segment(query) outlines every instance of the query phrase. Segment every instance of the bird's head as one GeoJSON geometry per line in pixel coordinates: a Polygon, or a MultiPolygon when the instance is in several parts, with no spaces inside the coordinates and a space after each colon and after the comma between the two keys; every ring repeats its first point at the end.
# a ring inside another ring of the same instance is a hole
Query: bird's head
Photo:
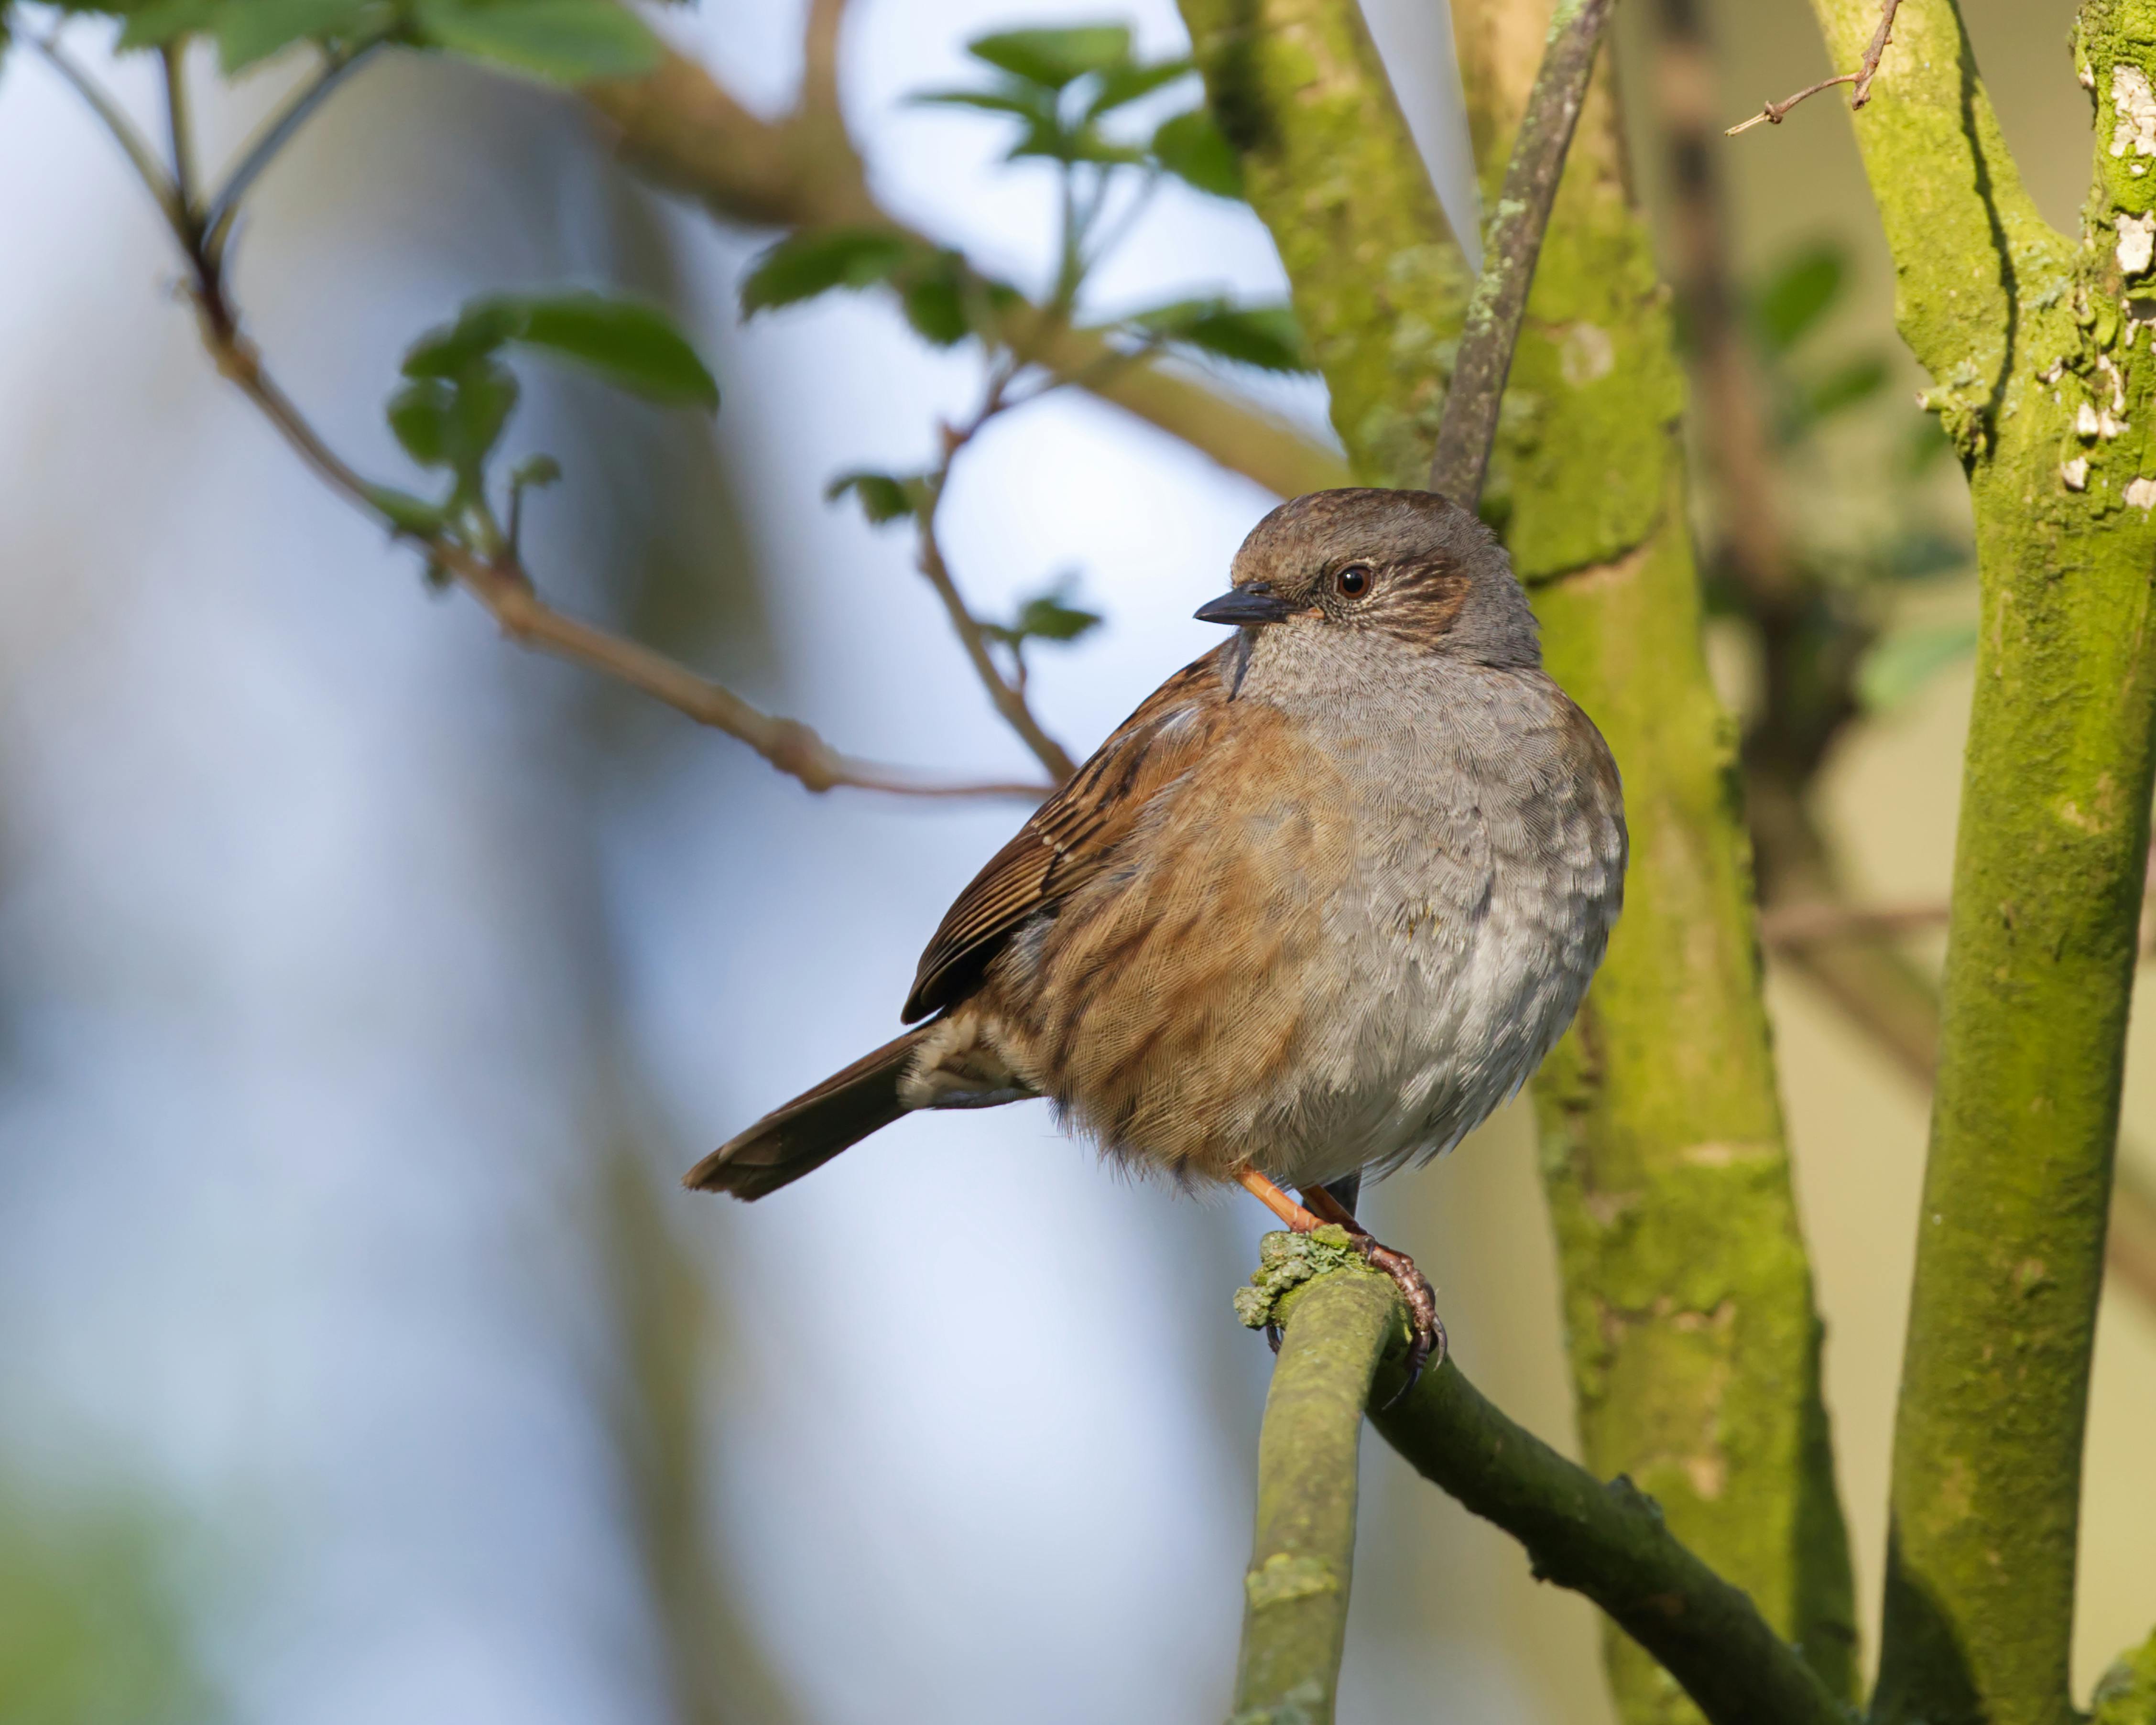
{"type": "Polygon", "coordinates": [[[1196,612],[1199,619],[1254,629],[1275,625],[1376,632],[1421,649],[1495,666],[1536,666],[1541,663],[1537,624],[1502,546],[1474,513],[1431,491],[1345,487],[1300,496],[1276,508],[1253,529],[1233,559],[1233,588],[1196,612]]]}

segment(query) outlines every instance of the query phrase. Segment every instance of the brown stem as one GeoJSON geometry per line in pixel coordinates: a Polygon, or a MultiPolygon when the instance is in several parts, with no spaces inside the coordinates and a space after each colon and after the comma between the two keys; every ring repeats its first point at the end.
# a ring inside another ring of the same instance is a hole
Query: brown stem
{"type": "Polygon", "coordinates": [[[994,662],[985,629],[961,594],[940,543],[936,521],[956,458],[992,420],[1012,407],[1007,391],[1021,362],[1015,356],[996,364],[980,408],[966,426],[944,428],[942,459],[927,479],[927,498],[917,516],[917,567],[941,600],[952,628],[995,710],[1060,785],[1077,770],[1072,757],[1042,726],[1029,705],[1023,672],[1008,679],[994,662]]]}
{"type": "Polygon", "coordinates": [[[1726,130],[1725,136],[1736,136],[1761,124],[1779,125],[1793,108],[1815,94],[1845,83],[1855,85],[1851,103],[1851,110],[1865,107],[1883,54],[1892,39],[1891,31],[1901,0],[1882,0],[1880,19],[1856,72],[1832,76],[1799,90],[1779,102],[1766,101],[1759,113],[1726,130]]]}
{"type": "Polygon", "coordinates": [[[1460,345],[1430,470],[1430,488],[1471,506],[1480,495],[1498,421],[1499,411],[1536,264],[1612,0],[1561,0],[1508,163],[1495,215],[1486,232],[1485,263],[1464,318],[1460,345]]]}

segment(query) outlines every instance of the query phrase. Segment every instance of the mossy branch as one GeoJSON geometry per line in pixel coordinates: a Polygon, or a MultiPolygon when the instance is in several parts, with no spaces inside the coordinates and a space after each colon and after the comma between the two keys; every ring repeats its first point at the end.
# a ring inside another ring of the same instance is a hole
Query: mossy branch
{"type": "Polygon", "coordinates": [[[1260,1439],[1256,1528],[1251,1563],[1245,1579],[1246,1607],[1232,1725],[1326,1725],[1332,1718],[1346,1626],[1357,1499],[1357,1454],[1363,1411],[1380,1355],[1403,1332],[1404,1312],[1389,1279],[1363,1268],[1342,1229],[1328,1226],[1313,1235],[1270,1235],[1264,1244],[1265,1267],[1255,1279],[1260,1321],[1279,1323],[1282,1334],[1260,1439]]]}
{"type": "Polygon", "coordinates": [[[1487,227],[1484,265],[1464,317],[1458,355],[1430,470],[1430,488],[1472,506],[1481,497],[1505,386],[1561,177],[1586,94],[1611,0],[1560,0],[1537,77],[1517,131],[1495,212],[1487,227]]]}
{"type": "MultiPolygon", "coordinates": [[[[2148,523],[2156,368],[2133,351],[2156,219],[2147,158],[2156,152],[2156,9],[2146,0],[2097,0],[2082,8],[2076,60],[2097,104],[2096,183],[2076,247],[2037,218],[2003,144],[1952,0],[1903,0],[1896,41],[1856,130],[1897,266],[1902,333],[1939,383],[1927,399],[1955,439],[1972,490],[1983,609],[1957,845],[1936,1096],[1892,1471],[1892,1519],[1876,1716],[1884,1725],[1979,1720],[2062,1725],[2076,1717],[2068,1686],[2082,1440],[2146,858],[2156,716],[2156,535],[2148,523]]],[[[1814,0],[1836,57],[1850,54],[1870,10],[1858,0],[1814,0]]]]}
{"type": "Polygon", "coordinates": [[[1321,1725],[1330,1717],[1345,1618],[1355,1498],[1354,1441],[1366,1401],[1378,1431],[1424,1476],[1522,1543],[1538,1577],[1590,1597],[1674,1676],[1714,1725],[1849,1725],[1851,1716],[1797,1652],[1775,1635],[1746,1593],[1720,1577],[1673,1534],[1655,1502],[1623,1477],[1605,1485],[1491,1406],[1449,1359],[1399,1400],[1405,1315],[1391,1281],[1364,1268],[1337,1229],[1312,1236],[1267,1235],[1261,1269],[1236,1300],[1239,1316],[1254,1327],[1275,1321],[1285,1330],[1260,1441],[1258,1534],[1251,1568],[1235,1725],[1321,1725]]]}
{"type": "Polygon", "coordinates": [[[2147,1640],[2118,1661],[2097,1683],[2095,1692],[2093,1712],[2087,1725],[2156,1725],[2156,1631],[2147,1640]]]}

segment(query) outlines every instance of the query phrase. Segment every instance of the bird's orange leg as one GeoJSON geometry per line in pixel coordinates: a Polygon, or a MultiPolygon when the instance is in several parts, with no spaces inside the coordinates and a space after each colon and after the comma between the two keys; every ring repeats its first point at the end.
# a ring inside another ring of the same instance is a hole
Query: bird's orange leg
{"type": "Polygon", "coordinates": [[[1365,1260],[1394,1281],[1407,1307],[1413,1331],[1405,1384],[1393,1399],[1395,1402],[1411,1389],[1431,1356],[1442,1364],[1448,1343],[1430,1285],[1409,1255],[1382,1245],[1329,1193],[1319,1186],[1304,1189],[1302,1204],[1262,1174],[1248,1168],[1238,1175],[1239,1182],[1295,1233],[1309,1233],[1327,1222],[1346,1229],[1365,1260]]]}
{"type": "Polygon", "coordinates": [[[1270,1210],[1291,1232],[1309,1234],[1322,1224],[1319,1217],[1298,1203],[1277,1184],[1254,1169],[1246,1169],[1238,1175],[1239,1182],[1270,1210]]]}

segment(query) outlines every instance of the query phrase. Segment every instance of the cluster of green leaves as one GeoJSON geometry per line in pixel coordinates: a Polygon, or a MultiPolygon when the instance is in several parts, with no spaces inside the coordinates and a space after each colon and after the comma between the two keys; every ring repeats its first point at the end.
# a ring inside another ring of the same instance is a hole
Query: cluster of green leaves
{"type": "Polygon", "coordinates": [[[1081,162],[1147,168],[1173,174],[1207,193],[1236,199],[1243,195],[1237,157],[1202,107],[1173,114],[1135,138],[1111,136],[1102,122],[1194,72],[1187,57],[1147,63],[1135,59],[1130,30],[1117,25],[1087,25],[1059,28],[1033,28],[985,34],[968,43],[968,53],[1000,75],[988,87],[926,92],[913,99],[921,104],[957,106],[1016,119],[1021,131],[1004,159],[1038,158],[1068,166],[1081,162]]]}
{"type": "MultiPolygon", "coordinates": [[[[404,381],[388,403],[388,424],[413,461],[447,475],[447,494],[434,501],[386,487],[374,487],[372,500],[403,531],[429,536],[445,533],[489,556],[514,547],[513,529],[506,542],[491,509],[487,470],[520,397],[521,386],[506,361],[509,352],[521,350],[583,367],[622,389],[661,405],[716,411],[718,385],[693,347],[663,312],[646,304],[581,290],[536,294],[495,294],[469,300],[453,321],[426,332],[407,352],[401,368],[404,381]]],[[[507,478],[511,522],[523,491],[559,478],[558,465],[541,454],[518,465],[507,478]]]]}
{"type": "Polygon", "coordinates": [[[384,41],[444,50],[563,84],[641,74],[657,66],[662,52],[656,37],[631,9],[612,0],[65,0],[69,10],[114,14],[123,20],[121,48],[157,48],[198,36],[215,41],[223,71],[234,74],[305,41],[335,55],[384,41]]]}
{"type": "MultiPolygon", "coordinates": [[[[1132,119],[1137,105],[1193,76],[1188,59],[1140,60],[1127,28],[1103,24],[999,32],[972,39],[968,52],[995,75],[987,87],[928,92],[914,99],[922,104],[966,109],[1017,121],[1019,132],[1004,159],[1042,161],[1054,167],[1063,182],[1059,277],[1046,295],[1049,321],[1072,319],[1085,279],[1101,255],[1091,244],[1116,187],[1128,182],[1133,203],[1170,176],[1212,196],[1236,199],[1242,194],[1236,157],[1201,105],[1153,121],[1132,119]]],[[[976,271],[963,255],[887,229],[847,228],[801,233],[776,245],[752,268],[741,289],[745,316],[807,301],[829,292],[882,286],[895,292],[914,331],[935,345],[948,347],[971,336],[1004,349],[1040,332],[1015,321],[1025,303],[1013,287],[976,271]]],[[[1213,295],[1127,312],[1086,328],[1132,352],[1166,347],[1274,372],[1303,371],[1308,364],[1292,312],[1285,304],[1239,305],[1213,295]]]]}

